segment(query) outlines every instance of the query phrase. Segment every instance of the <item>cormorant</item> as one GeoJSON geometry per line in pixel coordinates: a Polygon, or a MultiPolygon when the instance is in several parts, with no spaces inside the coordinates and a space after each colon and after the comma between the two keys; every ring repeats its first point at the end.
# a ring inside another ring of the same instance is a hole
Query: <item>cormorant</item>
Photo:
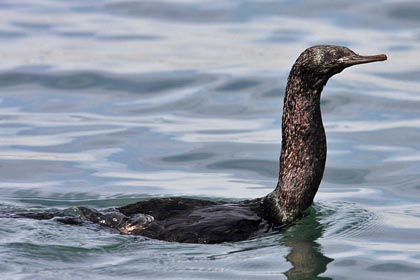
{"type": "Polygon", "coordinates": [[[156,198],[101,212],[88,207],[74,207],[51,213],[24,213],[8,215],[10,217],[23,217],[39,219],[47,219],[54,218],[67,224],[78,224],[89,221],[113,228],[123,234],[140,235],[161,240],[192,243],[211,243],[230,242],[250,239],[289,225],[299,218],[312,203],[323,176],[327,152],[326,139],[321,115],[320,100],[323,88],[332,76],[353,65],[386,60],[386,55],[361,56],[346,47],[329,45],[318,45],[309,48],[302,52],[294,64],[289,74],[284,103],[282,121],[282,140],[279,179],[276,188],[265,197],[237,202],[223,202],[179,197],[167,198],[156,198]]]}

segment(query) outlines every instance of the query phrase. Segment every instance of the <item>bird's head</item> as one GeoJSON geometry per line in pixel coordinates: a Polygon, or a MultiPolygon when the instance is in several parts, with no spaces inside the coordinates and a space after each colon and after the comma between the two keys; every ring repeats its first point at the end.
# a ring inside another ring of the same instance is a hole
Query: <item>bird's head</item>
{"type": "Polygon", "coordinates": [[[330,45],[318,45],[309,48],[302,52],[296,61],[295,66],[300,73],[306,76],[309,76],[319,82],[323,85],[334,75],[339,73],[346,68],[354,65],[386,60],[387,56],[383,54],[367,56],[363,56],[358,54],[346,47],[330,45]]]}

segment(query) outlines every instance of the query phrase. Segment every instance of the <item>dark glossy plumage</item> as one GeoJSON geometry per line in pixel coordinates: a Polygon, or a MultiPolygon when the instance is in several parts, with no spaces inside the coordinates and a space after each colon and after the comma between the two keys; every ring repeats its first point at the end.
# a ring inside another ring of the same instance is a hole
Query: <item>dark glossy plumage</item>
{"type": "Polygon", "coordinates": [[[138,213],[144,213],[154,217],[153,221],[143,228],[136,228],[129,233],[132,234],[146,236],[151,238],[170,241],[194,243],[216,243],[249,239],[269,231],[270,225],[264,217],[262,203],[262,199],[238,202],[214,202],[205,200],[182,198],[164,198],[162,199],[154,199],[119,208],[119,211],[129,216],[138,213]]]}

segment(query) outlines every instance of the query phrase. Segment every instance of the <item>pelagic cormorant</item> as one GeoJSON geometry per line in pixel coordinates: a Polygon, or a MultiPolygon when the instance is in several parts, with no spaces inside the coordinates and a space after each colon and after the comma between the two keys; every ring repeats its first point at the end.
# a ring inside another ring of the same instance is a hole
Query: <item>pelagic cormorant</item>
{"type": "Polygon", "coordinates": [[[101,212],[87,207],[74,207],[60,211],[47,213],[24,213],[9,215],[9,217],[23,217],[39,219],[47,219],[54,218],[67,224],[78,224],[88,221],[100,224],[118,230],[121,234],[140,235],[161,240],[194,243],[212,243],[229,242],[250,239],[289,225],[301,216],[304,210],[310,206],[318,189],[323,176],[326,158],[326,138],[321,115],[320,100],[322,90],[330,77],[353,65],[386,60],[386,55],[362,56],[345,47],[329,45],[318,45],[306,49],[298,58],[290,71],[284,101],[282,121],[282,139],[279,180],[274,191],[262,198],[237,202],[225,202],[176,197],[172,198],[156,198],[101,212]]]}

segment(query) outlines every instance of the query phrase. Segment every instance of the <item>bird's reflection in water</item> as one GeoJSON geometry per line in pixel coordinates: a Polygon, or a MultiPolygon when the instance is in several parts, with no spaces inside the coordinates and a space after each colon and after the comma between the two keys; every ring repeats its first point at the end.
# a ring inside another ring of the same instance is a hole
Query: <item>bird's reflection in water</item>
{"type": "Polygon", "coordinates": [[[332,262],[334,259],[323,256],[321,245],[315,241],[322,236],[323,231],[323,226],[319,221],[321,213],[312,207],[311,207],[307,216],[285,231],[281,240],[280,239],[281,244],[290,248],[290,253],[286,256],[286,260],[291,263],[292,268],[284,273],[289,280],[303,280],[309,279],[330,280],[332,278],[317,276],[326,271],[328,263],[332,262]]]}

